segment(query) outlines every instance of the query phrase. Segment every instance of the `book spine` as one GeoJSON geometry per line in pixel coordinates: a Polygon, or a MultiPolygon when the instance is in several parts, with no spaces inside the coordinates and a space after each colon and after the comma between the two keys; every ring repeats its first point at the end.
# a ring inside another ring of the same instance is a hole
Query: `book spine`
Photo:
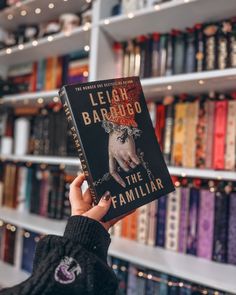
{"type": "Polygon", "coordinates": [[[75,119],[73,115],[69,101],[66,93],[65,88],[62,88],[59,93],[60,98],[68,121],[70,130],[77,150],[78,152],[81,163],[81,167],[85,175],[87,181],[89,185],[89,189],[92,197],[95,204],[99,202],[98,197],[96,194],[95,188],[94,188],[92,176],[90,172],[88,163],[81,139],[79,135],[79,132],[75,123],[75,119]]]}
{"type": "Polygon", "coordinates": [[[196,255],[197,249],[197,235],[198,217],[199,197],[199,190],[195,188],[191,188],[190,193],[189,215],[188,224],[188,230],[187,249],[187,253],[189,254],[196,255]]]}
{"type": "Polygon", "coordinates": [[[227,118],[227,101],[218,101],[220,102],[216,102],[216,108],[215,123],[214,140],[213,161],[213,168],[216,169],[224,169],[225,147],[226,124],[227,118]]]}
{"type": "Polygon", "coordinates": [[[199,104],[198,101],[192,103],[188,103],[186,109],[186,126],[188,126],[185,131],[184,145],[183,162],[183,166],[186,167],[194,168],[196,165],[196,159],[195,155],[196,151],[196,131],[198,119],[199,104]]]}
{"type": "Polygon", "coordinates": [[[150,203],[149,218],[148,236],[148,239],[147,244],[151,246],[154,246],[155,244],[156,231],[157,219],[157,205],[158,207],[157,201],[154,201],[150,203]]]}
{"type": "Polygon", "coordinates": [[[188,221],[189,203],[189,195],[190,191],[189,188],[182,188],[181,191],[181,202],[180,215],[179,234],[179,240],[178,251],[182,253],[184,253],[186,252],[187,240],[187,231],[188,221]]]}
{"type": "Polygon", "coordinates": [[[170,164],[171,156],[171,150],[173,133],[174,115],[174,105],[172,104],[167,106],[165,123],[164,138],[164,148],[163,153],[164,151],[164,157],[167,164],[170,164]]]}
{"type": "Polygon", "coordinates": [[[143,244],[146,244],[147,242],[147,234],[148,226],[149,226],[148,222],[149,206],[151,204],[148,204],[143,206],[139,208],[138,209],[138,218],[137,235],[137,241],[143,244]]]}
{"type": "Polygon", "coordinates": [[[228,240],[228,259],[227,261],[228,263],[236,265],[236,192],[232,192],[230,196],[229,216],[229,221],[228,240]]]}
{"type": "Polygon", "coordinates": [[[197,252],[197,256],[211,260],[212,256],[213,241],[214,225],[214,216],[215,198],[214,193],[213,193],[208,190],[201,190],[200,193],[200,200],[198,226],[198,231],[197,252]]]}
{"type": "Polygon", "coordinates": [[[178,187],[175,192],[169,194],[168,196],[167,205],[166,226],[166,233],[165,248],[169,250],[177,251],[178,249],[178,245],[179,225],[180,212],[181,196],[181,189],[178,187]]]}
{"type": "Polygon", "coordinates": [[[212,168],[213,154],[213,146],[214,132],[214,128],[215,106],[215,102],[209,101],[208,101],[206,103],[206,143],[207,141],[206,148],[206,162],[205,167],[208,168],[212,168]]]}
{"type": "Polygon", "coordinates": [[[215,216],[214,233],[213,260],[217,261],[218,262],[226,262],[227,260],[227,244],[228,238],[227,240],[228,232],[228,225],[229,197],[226,193],[218,191],[217,193],[216,191],[215,204],[215,216]]]}
{"type": "Polygon", "coordinates": [[[163,105],[157,105],[156,108],[156,116],[155,133],[156,135],[161,148],[163,151],[163,136],[165,124],[165,106],[163,105]]]}
{"type": "Polygon", "coordinates": [[[235,150],[236,152],[236,115],[235,117],[236,111],[236,101],[229,101],[228,104],[228,111],[227,124],[226,143],[225,163],[225,169],[230,170],[234,170],[235,166],[236,156],[235,150]]]}
{"type": "Polygon", "coordinates": [[[164,247],[165,243],[165,237],[166,219],[166,212],[167,198],[165,195],[158,200],[157,220],[157,229],[156,240],[156,244],[157,246],[164,247]]]}
{"type": "Polygon", "coordinates": [[[127,287],[127,295],[136,295],[137,293],[137,271],[136,267],[132,264],[130,264],[129,267],[129,273],[127,287]]]}
{"type": "Polygon", "coordinates": [[[136,240],[137,236],[137,226],[138,212],[136,211],[134,212],[130,215],[130,227],[129,238],[132,240],[136,240]]]}

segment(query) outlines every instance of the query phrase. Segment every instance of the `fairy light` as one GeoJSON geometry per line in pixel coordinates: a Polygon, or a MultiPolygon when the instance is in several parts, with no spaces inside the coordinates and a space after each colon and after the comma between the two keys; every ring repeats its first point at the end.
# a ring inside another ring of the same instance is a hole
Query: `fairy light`
{"type": "Polygon", "coordinates": [[[179,282],[179,286],[181,289],[184,285],[184,283],[183,282],[179,282]]]}
{"type": "Polygon", "coordinates": [[[155,10],[159,11],[161,9],[160,5],[156,4],[154,7],[155,10]]]}
{"type": "Polygon", "coordinates": [[[30,237],[30,233],[29,232],[25,232],[24,235],[25,238],[29,238],[30,237]]]}
{"type": "Polygon", "coordinates": [[[55,7],[54,3],[49,3],[48,7],[49,9],[53,9],[55,7]]]}
{"type": "Polygon", "coordinates": [[[86,0],[87,3],[91,3],[91,0],[86,0]]]}
{"type": "Polygon", "coordinates": [[[35,14],[40,14],[41,13],[41,9],[40,8],[36,8],[35,10],[35,14]]]}
{"type": "Polygon", "coordinates": [[[105,25],[107,25],[111,22],[110,21],[109,19],[105,19],[104,22],[105,25]]]}
{"type": "Polygon", "coordinates": [[[169,287],[172,287],[173,286],[173,282],[171,281],[169,281],[168,284],[169,287]]]}
{"type": "Polygon", "coordinates": [[[139,270],[138,275],[139,277],[143,277],[144,273],[140,271],[139,270]]]}
{"type": "Polygon", "coordinates": [[[184,3],[189,3],[191,1],[189,0],[184,0],[184,3]]]}
{"type": "Polygon", "coordinates": [[[134,14],[132,13],[128,13],[128,15],[127,15],[129,19],[130,19],[134,18],[134,14]]]}
{"type": "Polygon", "coordinates": [[[36,40],[35,39],[32,43],[33,46],[37,46],[38,45],[38,41],[36,40]]]}
{"type": "Polygon", "coordinates": [[[54,98],[53,96],[53,101],[55,102],[59,102],[59,97],[55,96],[54,98]]]}
{"type": "Polygon", "coordinates": [[[27,11],[25,10],[23,10],[20,12],[21,16],[26,16],[27,15],[27,11]]]}
{"type": "Polygon", "coordinates": [[[37,101],[38,104],[43,104],[44,103],[44,99],[42,98],[38,98],[37,101]]]}
{"type": "Polygon", "coordinates": [[[53,41],[54,37],[52,36],[48,36],[47,39],[49,42],[53,41]]]}
{"type": "Polygon", "coordinates": [[[1,228],[4,224],[4,223],[1,219],[0,221],[0,226],[1,228]]]}
{"type": "Polygon", "coordinates": [[[178,181],[176,181],[175,184],[176,187],[179,187],[180,186],[180,182],[178,181]]]}
{"type": "Polygon", "coordinates": [[[127,269],[125,266],[122,266],[120,267],[121,271],[125,272],[127,269]]]}
{"type": "Polygon", "coordinates": [[[147,277],[148,279],[152,279],[153,276],[150,274],[148,274],[147,277]]]}
{"type": "Polygon", "coordinates": [[[83,74],[84,77],[88,77],[89,74],[88,71],[84,71],[83,74]]]}
{"type": "Polygon", "coordinates": [[[11,231],[14,232],[16,231],[16,227],[12,225],[11,227],[11,231]]]}
{"type": "Polygon", "coordinates": [[[188,175],[184,172],[182,172],[181,175],[182,177],[186,177],[188,175]]]}
{"type": "Polygon", "coordinates": [[[11,54],[12,53],[12,49],[11,48],[7,48],[6,50],[6,54],[11,54]]]}
{"type": "Polygon", "coordinates": [[[8,14],[7,19],[9,20],[11,20],[15,17],[11,14],[8,14]]]}
{"type": "Polygon", "coordinates": [[[112,267],[114,270],[118,269],[118,266],[114,264],[113,263],[112,267]]]}
{"type": "Polygon", "coordinates": [[[205,84],[204,80],[200,80],[197,82],[201,85],[205,84]]]}
{"type": "Polygon", "coordinates": [[[12,225],[8,224],[6,225],[6,229],[11,230],[11,226],[12,225]]]}
{"type": "Polygon", "coordinates": [[[23,50],[24,49],[24,45],[23,44],[19,44],[18,47],[19,50],[23,50]]]}
{"type": "Polygon", "coordinates": [[[211,187],[210,190],[210,192],[215,192],[215,188],[213,187],[211,187]]]}
{"type": "Polygon", "coordinates": [[[172,90],[172,85],[168,85],[167,88],[167,90],[172,90]]]}
{"type": "Polygon", "coordinates": [[[89,45],[85,45],[84,48],[84,49],[87,53],[90,49],[89,45]]]}

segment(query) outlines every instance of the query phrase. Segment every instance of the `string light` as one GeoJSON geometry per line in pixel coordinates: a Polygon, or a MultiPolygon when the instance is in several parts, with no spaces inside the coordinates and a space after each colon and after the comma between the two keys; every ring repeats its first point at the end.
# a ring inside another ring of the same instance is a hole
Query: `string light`
{"type": "Polygon", "coordinates": [[[127,15],[129,19],[131,19],[135,16],[134,15],[133,13],[128,13],[128,15],[127,15]]]}
{"type": "Polygon", "coordinates": [[[59,97],[55,96],[53,99],[54,102],[59,102],[59,97]]]}
{"type": "Polygon", "coordinates": [[[38,45],[38,41],[36,40],[35,39],[32,43],[33,46],[37,46],[38,45]]]}
{"type": "Polygon", "coordinates": [[[182,172],[181,175],[182,177],[186,177],[187,176],[185,172],[182,172]]]}
{"type": "Polygon", "coordinates": [[[191,1],[189,0],[184,0],[184,3],[189,3],[191,1]]]}
{"type": "Polygon", "coordinates": [[[48,36],[47,39],[49,42],[53,41],[54,37],[52,36],[48,36]]]}
{"type": "Polygon", "coordinates": [[[24,45],[23,44],[19,44],[18,47],[19,50],[23,50],[24,49],[24,45]]]}
{"type": "Polygon", "coordinates": [[[11,54],[12,53],[12,49],[11,48],[7,48],[6,50],[6,54],[11,54]]]}
{"type": "Polygon", "coordinates": [[[89,45],[85,45],[84,48],[84,49],[87,53],[90,49],[89,45]]]}
{"type": "Polygon", "coordinates": [[[105,25],[107,25],[111,22],[110,21],[109,19],[105,19],[104,22],[105,25]]]}
{"type": "Polygon", "coordinates": [[[154,6],[154,9],[158,11],[161,9],[160,4],[159,6],[158,4],[154,6]]]}
{"type": "Polygon", "coordinates": [[[91,0],[86,0],[87,3],[91,3],[91,0]]]}
{"type": "Polygon", "coordinates": [[[36,8],[35,10],[35,14],[40,14],[41,13],[41,9],[40,8],[36,8]]]}
{"type": "Polygon", "coordinates": [[[21,16],[26,16],[27,15],[27,11],[25,10],[23,10],[20,12],[21,16]]]}
{"type": "Polygon", "coordinates": [[[11,231],[14,232],[16,231],[16,227],[12,225],[11,227],[11,231]]]}
{"type": "Polygon", "coordinates": [[[8,20],[11,20],[15,17],[11,14],[9,14],[7,17],[8,20]]]}
{"type": "Polygon", "coordinates": [[[203,85],[205,83],[204,80],[200,80],[197,82],[201,85],[203,85]]]}
{"type": "Polygon", "coordinates": [[[44,99],[42,98],[38,98],[37,101],[38,104],[43,104],[44,103],[44,99]]]}
{"type": "Polygon", "coordinates": [[[84,77],[88,77],[88,73],[89,75],[88,71],[84,71],[83,74],[84,77]]]}
{"type": "Polygon", "coordinates": [[[167,90],[172,90],[172,86],[170,85],[168,85],[167,88],[167,90]]]}
{"type": "Polygon", "coordinates": [[[4,224],[4,223],[1,219],[0,221],[0,226],[1,228],[4,224]]]}
{"type": "Polygon", "coordinates": [[[29,238],[30,237],[30,233],[29,232],[25,232],[24,235],[25,238],[29,238]]]}
{"type": "Polygon", "coordinates": [[[55,7],[54,3],[49,3],[48,7],[49,9],[53,9],[55,7]]]}

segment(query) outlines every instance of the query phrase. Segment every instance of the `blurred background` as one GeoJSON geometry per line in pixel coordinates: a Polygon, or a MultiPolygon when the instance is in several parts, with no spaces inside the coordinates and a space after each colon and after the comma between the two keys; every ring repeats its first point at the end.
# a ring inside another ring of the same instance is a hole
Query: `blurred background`
{"type": "Polygon", "coordinates": [[[206,0],[57,0],[0,0],[0,288],[14,285],[26,279],[32,271],[32,264],[35,248],[40,238],[48,233],[62,235],[67,219],[70,215],[70,206],[68,198],[69,185],[80,169],[80,162],[71,137],[58,95],[58,89],[65,84],[136,75],[140,77],[157,137],[176,188],[175,192],[140,208],[134,213],[120,222],[111,230],[112,242],[109,252],[109,262],[119,279],[120,293],[129,295],[236,294],[236,89],[236,0],[206,0]]]}

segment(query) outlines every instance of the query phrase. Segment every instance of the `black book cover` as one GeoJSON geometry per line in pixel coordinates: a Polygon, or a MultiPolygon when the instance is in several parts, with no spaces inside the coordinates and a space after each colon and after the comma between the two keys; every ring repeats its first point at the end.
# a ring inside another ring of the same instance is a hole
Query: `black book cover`
{"type": "Polygon", "coordinates": [[[139,77],[130,77],[128,78],[113,79],[80,84],[76,84],[65,86],[61,89],[60,94],[63,105],[80,158],[82,168],[86,176],[94,202],[97,203],[102,195],[107,191],[110,191],[112,198],[112,204],[110,209],[104,220],[108,220],[126,213],[173,191],[174,187],[169,174],[157,141],[149,114],[140,82],[139,77]]]}

